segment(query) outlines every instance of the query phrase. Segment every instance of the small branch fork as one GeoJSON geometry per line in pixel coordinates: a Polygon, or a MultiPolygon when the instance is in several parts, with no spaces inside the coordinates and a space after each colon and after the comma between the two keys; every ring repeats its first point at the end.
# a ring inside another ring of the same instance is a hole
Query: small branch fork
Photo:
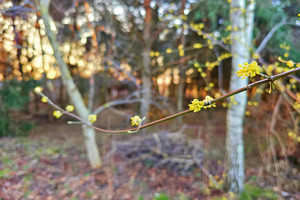
{"type": "MultiPolygon", "coordinates": [[[[89,122],[83,120],[83,119],[76,115],[72,113],[68,112],[61,108],[50,100],[48,98],[48,104],[60,111],[64,114],[68,115],[76,119],[81,123],[85,124],[98,131],[108,133],[133,133],[137,131],[154,125],[162,122],[170,120],[175,118],[192,112],[191,110],[187,110],[159,119],[155,121],[153,121],[135,128],[120,130],[109,130],[100,128],[93,125],[89,122]]],[[[228,93],[207,103],[208,104],[212,104],[220,101],[229,97],[247,90],[249,90],[262,84],[268,83],[270,82],[272,83],[277,80],[288,76],[297,73],[295,72],[300,72],[300,67],[295,69],[275,75],[249,84],[246,86],[236,90],[228,93]]],[[[45,96],[42,92],[37,93],[41,96],[45,96]]]]}

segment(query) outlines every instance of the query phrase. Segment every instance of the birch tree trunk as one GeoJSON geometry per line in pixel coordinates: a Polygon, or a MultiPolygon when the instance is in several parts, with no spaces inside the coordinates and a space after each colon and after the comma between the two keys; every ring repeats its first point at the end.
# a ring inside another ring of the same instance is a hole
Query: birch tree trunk
{"type": "MultiPolygon", "coordinates": [[[[184,89],[185,77],[185,68],[184,64],[183,57],[184,56],[180,55],[181,59],[180,57],[179,73],[179,77],[178,92],[177,107],[177,111],[180,112],[183,110],[184,89]]],[[[181,41],[182,48],[186,47],[185,46],[185,42],[184,27],[183,22],[182,24],[181,41]]],[[[182,0],[181,3],[182,4],[181,7],[180,14],[183,15],[184,13],[185,6],[186,2],[186,0],[182,0]]],[[[181,116],[177,118],[177,122],[179,126],[180,125],[182,124],[182,118],[181,116]]]]}
{"type": "MultiPolygon", "coordinates": [[[[230,107],[227,112],[227,120],[226,124],[227,132],[226,144],[227,156],[228,174],[227,185],[230,191],[236,193],[240,193],[243,191],[244,173],[244,154],[243,131],[244,114],[247,102],[247,93],[243,92],[235,95],[235,100],[237,104],[230,107]]],[[[230,20],[232,28],[231,37],[232,44],[231,48],[232,58],[232,67],[230,83],[230,92],[248,84],[248,78],[243,79],[237,76],[235,72],[239,70],[238,64],[242,64],[249,61],[253,27],[255,2],[252,0],[246,9],[245,0],[231,0],[230,11],[230,20]]]]}
{"type": "MultiPolygon", "coordinates": [[[[79,116],[86,121],[88,121],[89,112],[78,89],[73,80],[69,70],[66,64],[63,59],[60,51],[59,50],[59,46],[55,35],[51,28],[50,23],[51,18],[48,11],[50,2],[50,0],[41,0],[40,3],[42,16],[48,38],[52,47],[58,66],[60,67],[61,77],[66,88],[69,96],[79,116]]],[[[95,130],[83,125],[82,127],[85,138],[85,143],[86,145],[89,162],[92,168],[96,168],[101,166],[100,156],[99,153],[95,138],[95,130]]]]}
{"type": "Polygon", "coordinates": [[[151,30],[151,21],[152,17],[150,4],[151,0],[145,0],[144,3],[144,8],[146,12],[144,23],[143,37],[144,43],[144,48],[142,54],[143,58],[142,75],[142,100],[140,108],[141,116],[142,117],[146,116],[145,124],[148,120],[148,114],[150,105],[151,95],[151,89],[152,85],[151,76],[150,66],[151,62],[150,54],[151,48],[151,36],[150,38],[151,30]]]}

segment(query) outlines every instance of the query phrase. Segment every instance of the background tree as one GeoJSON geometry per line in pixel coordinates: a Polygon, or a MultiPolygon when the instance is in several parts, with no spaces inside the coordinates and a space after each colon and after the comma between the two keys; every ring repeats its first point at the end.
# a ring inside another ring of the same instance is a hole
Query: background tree
{"type": "MultiPolygon", "coordinates": [[[[54,52],[54,55],[56,59],[62,75],[62,79],[65,86],[68,92],[68,94],[79,116],[89,122],[89,115],[91,114],[87,107],[84,103],[83,99],[78,89],[73,80],[70,72],[67,66],[62,57],[56,37],[51,27],[50,22],[51,18],[48,11],[50,4],[50,0],[44,0],[40,2],[42,16],[46,31],[48,37],[54,52]]],[[[96,143],[95,136],[95,131],[90,126],[89,128],[86,124],[82,125],[88,157],[90,164],[93,168],[101,167],[101,162],[98,148],[96,143]]]]}
{"type": "MultiPolygon", "coordinates": [[[[255,1],[251,1],[246,7],[246,0],[232,0],[230,4],[230,19],[232,28],[231,37],[232,69],[230,83],[230,92],[248,84],[248,78],[242,79],[236,76],[236,73],[239,69],[239,64],[249,62],[250,56],[250,51],[252,44],[252,36],[254,17],[255,1]]],[[[227,135],[226,142],[228,169],[228,177],[229,187],[232,192],[240,193],[243,191],[244,173],[244,157],[243,128],[244,119],[247,102],[247,93],[243,92],[235,96],[236,105],[229,107],[227,113],[227,135]]]]}

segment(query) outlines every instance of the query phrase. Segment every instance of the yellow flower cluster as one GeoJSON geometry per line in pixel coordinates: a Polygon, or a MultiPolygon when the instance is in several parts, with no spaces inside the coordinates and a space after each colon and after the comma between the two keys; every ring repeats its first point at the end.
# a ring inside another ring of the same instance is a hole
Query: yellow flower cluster
{"type": "Polygon", "coordinates": [[[97,115],[93,114],[92,114],[88,116],[88,120],[92,123],[94,123],[97,119],[97,115]]]}
{"type": "Polygon", "coordinates": [[[67,113],[68,112],[72,112],[74,110],[74,106],[72,105],[67,105],[66,108],[67,113]]]}
{"type": "Polygon", "coordinates": [[[290,46],[285,43],[279,45],[280,47],[281,48],[287,51],[291,50],[290,49],[290,46]]]}
{"type": "Polygon", "coordinates": [[[290,61],[286,61],[288,62],[286,63],[289,68],[290,66],[290,68],[294,66],[294,62],[292,60],[288,60],[290,61]]]}
{"type": "Polygon", "coordinates": [[[197,100],[199,99],[195,99],[191,102],[192,104],[187,105],[189,106],[189,110],[196,112],[199,112],[202,108],[204,104],[204,102],[202,101],[197,100]]]}
{"type": "Polygon", "coordinates": [[[298,142],[300,142],[300,136],[297,136],[297,134],[291,131],[289,131],[288,134],[289,137],[294,140],[298,142]]]}
{"type": "Polygon", "coordinates": [[[300,63],[295,63],[294,61],[290,60],[285,60],[280,57],[278,57],[278,60],[281,62],[274,62],[276,63],[272,65],[268,65],[266,69],[267,69],[266,72],[268,75],[274,73],[273,71],[275,71],[275,73],[279,73],[286,72],[290,70],[290,68],[295,67],[300,67],[300,63]],[[281,64],[283,63],[287,64],[285,65],[281,64]]]}
{"type": "Polygon", "coordinates": [[[41,100],[43,103],[47,103],[48,101],[48,97],[44,96],[41,98],[41,100]]]}
{"type": "Polygon", "coordinates": [[[209,83],[204,89],[206,91],[208,91],[212,89],[215,85],[213,82],[209,83]]]}
{"type": "Polygon", "coordinates": [[[296,110],[300,109],[300,103],[296,101],[293,106],[295,110],[296,108],[296,110]]]}
{"type": "Polygon", "coordinates": [[[218,66],[219,65],[219,61],[211,62],[207,61],[205,64],[205,66],[209,69],[207,70],[212,71],[214,67],[218,66]]]}
{"type": "Polygon", "coordinates": [[[191,104],[187,105],[189,106],[189,110],[196,112],[199,112],[202,108],[207,109],[207,108],[216,107],[216,104],[215,103],[211,104],[211,102],[213,99],[213,98],[207,95],[203,101],[199,101],[198,99],[194,99],[191,103],[191,104]]]}
{"type": "Polygon", "coordinates": [[[233,55],[230,53],[224,53],[220,55],[217,59],[219,61],[221,61],[231,57],[233,55]]]}
{"type": "Polygon", "coordinates": [[[256,53],[253,53],[252,56],[254,59],[259,59],[260,55],[256,53]]]}
{"type": "Polygon", "coordinates": [[[172,49],[171,48],[167,48],[166,51],[167,55],[168,54],[172,53],[172,49]]]}
{"type": "Polygon", "coordinates": [[[59,118],[62,116],[62,112],[58,110],[54,111],[53,112],[53,116],[58,119],[59,118]]]}
{"type": "Polygon", "coordinates": [[[228,36],[221,39],[222,40],[224,44],[231,44],[231,37],[229,34],[228,36]]]}
{"type": "Polygon", "coordinates": [[[195,68],[197,68],[201,65],[197,62],[195,62],[194,65],[195,68]]]}
{"type": "Polygon", "coordinates": [[[193,46],[193,48],[198,49],[202,48],[203,47],[201,43],[194,43],[193,46]]]}
{"type": "Polygon", "coordinates": [[[248,104],[250,106],[258,106],[259,105],[258,101],[255,101],[251,102],[253,101],[248,101],[247,105],[248,104]]]}
{"type": "MultiPolygon", "coordinates": [[[[214,179],[218,185],[214,185],[216,184],[210,179],[209,180],[209,187],[217,189],[219,189],[223,187],[225,180],[227,176],[227,174],[223,173],[221,178],[219,175],[217,175],[213,176],[214,179]]],[[[219,160],[218,163],[219,165],[219,160]]],[[[222,200],[224,199],[223,197],[222,200]]]]}
{"type": "Polygon", "coordinates": [[[34,88],[34,92],[37,94],[43,91],[43,88],[39,86],[38,86],[34,88]]]}
{"type": "Polygon", "coordinates": [[[185,53],[183,48],[183,44],[180,44],[178,47],[179,56],[184,56],[185,53]]]}
{"type": "Polygon", "coordinates": [[[190,23],[190,26],[194,29],[198,31],[202,31],[202,29],[206,26],[202,23],[197,24],[193,23],[190,23]]]}
{"type": "Polygon", "coordinates": [[[150,53],[150,57],[157,57],[161,54],[157,51],[151,51],[150,53]]]}
{"type": "Polygon", "coordinates": [[[207,95],[204,100],[203,99],[204,104],[203,108],[206,109],[207,108],[216,107],[216,105],[214,102],[212,105],[211,101],[214,99],[212,97],[207,95]]]}
{"type": "Polygon", "coordinates": [[[244,79],[246,77],[253,77],[260,73],[261,72],[261,68],[257,63],[256,61],[251,62],[253,63],[247,64],[249,63],[244,63],[244,65],[239,64],[239,66],[241,69],[236,72],[238,76],[240,76],[244,79]]]}
{"type": "Polygon", "coordinates": [[[141,122],[142,120],[139,116],[135,115],[134,117],[131,117],[131,125],[134,126],[138,126],[141,122]]]}
{"type": "Polygon", "coordinates": [[[288,57],[289,55],[289,53],[288,53],[290,49],[290,46],[288,45],[284,42],[283,44],[280,44],[280,48],[285,50],[284,57],[288,57]]]}

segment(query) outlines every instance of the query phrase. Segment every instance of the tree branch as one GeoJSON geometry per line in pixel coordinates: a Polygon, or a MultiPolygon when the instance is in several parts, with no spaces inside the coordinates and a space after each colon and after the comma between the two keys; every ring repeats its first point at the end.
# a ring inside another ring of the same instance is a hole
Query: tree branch
{"type": "Polygon", "coordinates": [[[263,40],[255,52],[255,53],[259,54],[261,53],[263,49],[274,34],[280,27],[287,24],[285,17],[281,22],[274,26],[271,30],[263,40]]]}
{"type": "MultiPolygon", "coordinates": [[[[92,125],[78,116],[72,113],[70,113],[64,110],[52,102],[52,101],[48,100],[48,103],[56,109],[60,111],[64,114],[68,115],[76,119],[81,123],[85,124],[98,131],[104,132],[107,133],[127,133],[152,126],[156,124],[164,122],[175,118],[192,112],[190,109],[186,110],[166,117],[146,124],[139,127],[129,129],[119,130],[109,130],[96,127],[92,125]]],[[[220,101],[242,92],[246,91],[265,83],[273,82],[277,80],[288,76],[295,73],[300,72],[300,67],[295,69],[285,72],[272,76],[269,78],[264,79],[251,83],[244,87],[238,89],[234,91],[228,93],[218,98],[211,101],[210,104],[212,104],[220,101]]],[[[44,94],[40,93],[38,93],[42,96],[44,96],[44,94]]],[[[209,106],[209,103],[205,104],[209,106]]]]}

